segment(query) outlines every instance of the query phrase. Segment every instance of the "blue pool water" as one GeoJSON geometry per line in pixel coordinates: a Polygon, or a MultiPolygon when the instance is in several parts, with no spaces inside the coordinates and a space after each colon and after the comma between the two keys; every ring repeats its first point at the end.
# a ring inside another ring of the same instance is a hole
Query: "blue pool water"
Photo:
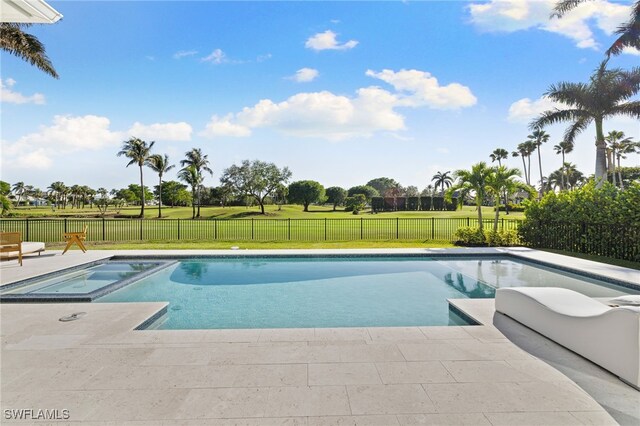
{"type": "Polygon", "coordinates": [[[493,298],[496,288],[507,286],[558,286],[576,290],[593,297],[606,297],[627,293],[631,290],[509,259],[493,259],[364,258],[226,258],[183,260],[135,283],[100,298],[95,302],[169,301],[168,313],[151,327],[162,329],[285,328],[391,326],[429,326],[469,324],[449,309],[447,298],[493,298]]]}

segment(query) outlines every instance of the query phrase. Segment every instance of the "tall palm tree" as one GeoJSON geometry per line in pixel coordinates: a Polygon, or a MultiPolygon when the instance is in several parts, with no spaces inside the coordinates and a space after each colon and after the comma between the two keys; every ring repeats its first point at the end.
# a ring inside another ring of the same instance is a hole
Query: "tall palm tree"
{"type": "Polygon", "coordinates": [[[443,172],[438,171],[432,178],[432,183],[433,181],[435,190],[436,192],[440,186],[441,190],[440,192],[443,196],[445,189],[451,187],[453,180],[450,175],[450,171],[443,172]]]}
{"type": "Polygon", "coordinates": [[[511,193],[524,185],[514,180],[515,177],[520,177],[521,173],[519,169],[515,168],[508,168],[505,166],[500,166],[489,169],[492,171],[490,172],[486,179],[486,187],[489,193],[494,196],[495,202],[494,233],[498,228],[500,196],[506,193],[511,193]]]}
{"type": "Polygon", "coordinates": [[[482,205],[487,193],[487,180],[493,172],[492,168],[487,166],[486,162],[480,162],[471,166],[471,170],[458,170],[453,173],[456,178],[456,183],[447,190],[447,198],[450,200],[454,191],[458,190],[466,192],[474,192],[476,205],[477,206],[479,227],[481,231],[483,230],[482,215],[482,205]]]}
{"type": "MultiPolygon", "coordinates": [[[[562,154],[562,166],[560,170],[564,170],[564,164],[566,163],[565,158],[565,154],[572,152],[574,146],[572,142],[562,141],[554,146],[555,154],[562,154]]],[[[561,173],[560,177],[560,181],[561,189],[565,189],[564,180],[564,173],[561,173]]]]}
{"type": "Polygon", "coordinates": [[[17,197],[16,206],[19,206],[22,198],[25,194],[26,188],[25,183],[21,181],[16,183],[12,186],[12,190],[17,197]]]}
{"type": "Polygon", "coordinates": [[[621,188],[625,187],[624,186],[622,178],[622,171],[620,163],[622,158],[627,158],[625,154],[631,154],[636,152],[640,153],[640,142],[634,142],[631,138],[627,138],[623,141],[621,141],[620,145],[617,150],[615,156],[616,161],[617,159],[617,164],[618,176],[621,188]]]}
{"type": "Polygon", "coordinates": [[[164,174],[175,167],[174,165],[170,165],[168,155],[166,154],[163,156],[159,154],[154,154],[149,157],[147,161],[147,166],[149,167],[157,173],[159,177],[159,184],[158,191],[159,207],[158,218],[162,217],[161,211],[162,205],[162,179],[164,174]]]}
{"type": "Polygon", "coordinates": [[[121,150],[117,153],[117,157],[124,156],[130,159],[129,163],[127,165],[137,164],[140,172],[141,200],[141,207],[140,218],[144,218],[145,197],[145,193],[143,181],[143,167],[150,155],[150,151],[155,143],[154,140],[148,144],[144,141],[133,136],[130,140],[124,141],[121,150]]]}
{"type": "MultiPolygon", "coordinates": [[[[185,154],[186,158],[180,161],[181,167],[189,166],[193,166],[199,178],[201,184],[204,179],[201,172],[205,171],[212,175],[213,173],[209,166],[210,163],[208,159],[208,155],[203,155],[201,148],[193,148],[185,154]]],[[[199,189],[193,194],[195,202],[196,197],[197,199],[198,209],[196,217],[200,217],[200,191],[199,189]]]]}
{"type": "Polygon", "coordinates": [[[55,78],[59,77],[51,62],[47,56],[44,45],[34,36],[23,31],[23,29],[31,26],[31,24],[23,23],[0,23],[0,48],[5,51],[18,57],[30,63],[51,76],[55,78]]]}
{"type": "Polygon", "coordinates": [[[191,186],[192,192],[192,219],[195,219],[196,215],[195,202],[196,204],[196,194],[198,189],[202,182],[202,176],[193,165],[190,165],[185,167],[178,172],[178,178],[186,183],[191,186]]]}
{"type": "MultiPolygon", "coordinates": [[[[607,172],[612,173],[613,184],[616,186],[616,159],[618,159],[618,168],[620,167],[619,160],[622,156],[621,151],[630,145],[628,144],[632,142],[632,138],[628,137],[625,138],[624,132],[614,130],[609,132],[605,139],[610,150],[611,157],[609,161],[610,166],[607,172]]],[[[620,186],[623,187],[620,177],[620,186]]]]}
{"type": "MultiPolygon", "coordinates": [[[[640,49],[640,0],[638,0],[632,7],[632,11],[630,20],[619,27],[615,33],[620,35],[614,42],[610,48],[606,51],[607,57],[620,54],[625,47],[640,49]]],[[[586,0],[561,0],[556,4],[552,17],[562,17],[564,14],[573,9],[586,0]]]]}
{"type": "MultiPolygon", "coordinates": [[[[491,153],[489,157],[491,158],[492,163],[496,161],[498,162],[498,166],[502,166],[501,161],[507,159],[510,153],[506,150],[501,148],[497,148],[491,153]]],[[[506,192],[505,191],[504,196],[505,213],[508,215],[509,214],[508,205],[508,201],[506,192]]]]}
{"type": "Polygon", "coordinates": [[[497,148],[489,156],[493,162],[497,161],[499,166],[502,166],[501,161],[501,160],[505,160],[509,157],[509,152],[506,150],[501,148],[497,148]]]}
{"type": "Polygon", "coordinates": [[[48,194],[50,199],[53,198],[53,201],[56,206],[59,206],[65,193],[67,189],[64,183],[60,181],[56,181],[51,184],[47,189],[48,194]]]}
{"type": "Polygon", "coordinates": [[[624,71],[620,69],[607,69],[604,60],[591,77],[589,83],[578,83],[562,82],[551,86],[545,95],[553,101],[559,102],[567,106],[553,109],[544,112],[530,124],[531,129],[540,128],[552,124],[563,122],[570,122],[570,126],[565,130],[564,140],[573,143],[576,136],[588,127],[591,123],[595,123],[596,135],[596,159],[595,176],[597,183],[597,187],[601,187],[606,179],[606,144],[603,129],[603,124],[605,119],[620,115],[624,115],[640,119],[640,100],[628,100],[636,95],[640,89],[640,67],[636,67],[629,71],[624,71]]]}
{"type": "Polygon", "coordinates": [[[542,170],[541,161],[541,145],[549,141],[550,135],[540,128],[536,128],[528,137],[535,147],[537,151],[538,155],[540,176],[541,186],[539,194],[540,198],[544,192],[542,182],[544,178],[542,170]]]}
{"type": "Polygon", "coordinates": [[[547,183],[549,190],[554,190],[558,188],[562,190],[566,189],[564,181],[564,166],[559,169],[552,172],[547,178],[547,183]]]}

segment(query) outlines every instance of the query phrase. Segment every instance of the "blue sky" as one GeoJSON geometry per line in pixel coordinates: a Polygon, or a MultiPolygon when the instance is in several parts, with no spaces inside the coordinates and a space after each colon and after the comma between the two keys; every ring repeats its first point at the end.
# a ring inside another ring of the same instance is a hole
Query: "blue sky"
{"type": "MultiPolygon", "coordinates": [[[[115,155],[123,141],[132,136],[155,142],[154,152],[168,154],[175,165],[191,147],[201,147],[211,160],[215,176],[205,179],[206,186],[215,186],[223,169],[244,159],[260,159],[291,168],[294,180],[314,179],[327,186],[350,187],[380,176],[390,176],[404,185],[426,186],[435,172],[465,168],[487,157],[498,146],[511,151],[529,135],[527,124],[536,114],[553,105],[541,97],[550,84],[562,81],[586,81],[613,39],[612,31],[629,16],[629,2],[590,1],[561,20],[548,20],[553,1],[512,0],[473,2],[153,2],[50,1],[65,17],[55,25],[31,27],[43,43],[61,78],[56,80],[3,51],[1,67],[2,91],[2,181],[21,181],[45,189],[52,181],[118,189],[138,180],[138,172],[115,155]]],[[[587,174],[593,173],[595,159],[594,130],[587,130],[568,159],[587,174]]],[[[542,150],[545,175],[561,165],[551,146],[561,141],[563,126],[550,127],[551,142],[542,150]]],[[[606,123],[605,130],[620,130],[639,140],[639,121],[622,119],[606,123]]],[[[610,65],[626,68],[640,64],[637,50],[613,58],[610,65]]],[[[640,165],[637,154],[625,164],[640,165]]],[[[155,182],[151,170],[146,170],[147,182],[155,182]]],[[[519,167],[519,159],[508,159],[511,166],[519,167]]]]}

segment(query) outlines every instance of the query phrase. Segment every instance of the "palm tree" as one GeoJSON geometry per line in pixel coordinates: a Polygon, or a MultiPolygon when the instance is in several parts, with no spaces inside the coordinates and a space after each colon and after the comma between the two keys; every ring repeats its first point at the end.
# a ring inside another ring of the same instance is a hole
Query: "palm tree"
{"type": "Polygon", "coordinates": [[[541,145],[549,141],[550,135],[540,128],[536,128],[528,137],[535,147],[537,151],[538,155],[540,176],[541,186],[539,196],[541,197],[544,192],[542,182],[544,178],[543,175],[541,163],[541,145]]]}
{"type": "MultiPolygon", "coordinates": [[[[606,52],[607,57],[620,54],[624,48],[633,48],[640,49],[640,1],[636,1],[632,9],[631,17],[629,21],[617,28],[616,34],[620,35],[619,37],[606,52]]],[[[567,12],[573,9],[586,0],[561,0],[556,4],[552,17],[561,17],[567,12]]]]}
{"type": "Polygon", "coordinates": [[[148,144],[144,141],[138,138],[132,137],[130,140],[124,141],[121,149],[117,154],[117,156],[124,156],[130,159],[129,163],[126,165],[138,164],[140,172],[141,200],[141,207],[140,218],[144,218],[145,197],[145,193],[143,181],[143,166],[149,157],[151,148],[152,148],[155,142],[153,141],[148,144]]]}
{"type": "Polygon", "coordinates": [[[34,36],[23,31],[24,28],[28,28],[32,24],[20,23],[0,23],[0,48],[5,51],[18,57],[30,63],[51,76],[55,78],[60,78],[46,54],[44,45],[34,36]]]}
{"type": "Polygon", "coordinates": [[[186,183],[191,186],[192,192],[192,219],[195,219],[196,215],[195,205],[196,201],[196,193],[198,189],[202,182],[202,175],[198,173],[197,169],[192,165],[185,167],[178,172],[178,178],[186,183]]]}
{"type": "Polygon", "coordinates": [[[554,190],[559,187],[561,190],[565,190],[564,175],[564,166],[559,169],[554,171],[549,175],[547,179],[547,183],[549,190],[554,190]]]}
{"type": "Polygon", "coordinates": [[[168,155],[166,154],[163,156],[159,154],[155,154],[150,156],[147,160],[147,166],[156,172],[159,176],[158,198],[159,200],[159,209],[158,218],[162,217],[161,213],[162,203],[162,178],[164,174],[175,167],[174,165],[170,165],[168,155]]]}
{"type": "Polygon", "coordinates": [[[565,174],[567,179],[567,183],[572,190],[580,186],[586,180],[583,173],[577,169],[575,165],[570,163],[565,163],[564,166],[565,174]]]}
{"type": "MultiPolygon", "coordinates": [[[[555,153],[562,155],[562,166],[560,170],[564,170],[564,164],[566,163],[565,158],[565,154],[572,152],[574,146],[572,142],[563,141],[554,146],[555,153]]],[[[560,180],[561,189],[565,189],[564,180],[564,175],[565,174],[561,173],[560,180]]]]}
{"type": "MultiPolygon", "coordinates": [[[[630,137],[625,138],[624,132],[614,130],[609,132],[605,139],[610,150],[611,157],[609,160],[609,166],[608,172],[612,173],[613,184],[616,186],[616,158],[618,161],[618,169],[620,166],[620,158],[624,158],[621,152],[623,150],[627,150],[631,147],[631,150],[624,153],[633,152],[633,147],[629,145],[634,143],[630,137]]],[[[623,187],[620,175],[620,186],[623,187]]]]}
{"type": "Polygon", "coordinates": [[[25,183],[21,181],[22,182],[18,182],[13,185],[12,190],[17,197],[16,206],[20,205],[21,198],[25,195],[26,187],[25,188],[25,183]]]}
{"type": "Polygon", "coordinates": [[[50,199],[53,198],[55,206],[58,206],[67,190],[67,189],[63,182],[57,181],[51,184],[47,189],[48,194],[50,199]]]}
{"type": "Polygon", "coordinates": [[[495,207],[494,232],[497,232],[498,226],[499,214],[500,196],[506,193],[511,193],[525,185],[513,180],[513,178],[522,176],[520,170],[516,168],[508,168],[505,166],[499,166],[490,169],[491,171],[486,178],[486,188],[495,198],[495,207]]]}
{"type": "Polygon", "coordinates": [[[640,89],[640,67],[636,67],[629,71],[624,71],[620,69],[606,69],[606,60],[600,66],[591,77],[589,83],[577,83],[563,82],[551,86],[545,94],[551,100],[561,103],[567,106],[543,112],[539,117],[530,124],[531,129],[541,128],[547,125],[563,122],[570,122],[570,126],[565,130],[564,140],[573,143],[576,136],[584,130],[593,122],[596,130],[596,161],[595,176],[597,183],[597,187],[601,187],[606,179],[606,144],[603,129],[604,119],[620,115],[624,115],[640,119],[640,100],[628,100],[636,95],[640,89]]]}
{"type": "MultiPolygon", "coordinates": [[[[180,161],[181,166],[193,166],[199,178],[201,184],[204,179],[201,172],[205,171],[212,175],[213,173],[209,166],[208,155],[203,154],[200,148],[194,148],[185,154],[186,159],[180,161]]],[[[195,197],[197,197],[198,209],[197,216],[195,217],[200,217],[200,190],[198,189],[196,193],[193,194],[195,202],[195,197]]]]}
{"type": "Polygon", "coordinates": [[[432,177],[432,182],[435,182],[434,187],[436,192],[440,186],[441,190],[441,195],[443,195],[445,189],[451,187],[453,180],[450,174],[452,172],[448,171],[443,173],[439,171],[432,177]]]}
{"type": "Polygon", "coordinates": [[[497,161],[499,166],[502,166],[501,161],[502,159],[506,160],[508,157],[509,153],[507,150],[500,148],[496,148],[490,155],[490,157],[492,161],[493,162],[497,161]]]}
{"type": "Polygon", "coordinates": [[[621,142],[615,154],[615,159],[617,159],[618,179],[619,177],[620,187],[622,188],[624,187],[620,162],[621,158],[627,158],[625,154],[630,154],[636,152],[637,149],[640,154],[640,142],[634,142],[631,138],[627,138],[621,142]]]}
{"type": "MultiPolygon", "coordinates": [[[[501,160],[505,160],[509,157],[509,152],[506,150],[501,148],[497,148],[491,153],[489,157],[491,158],[492,162],[492,163],[496,161],[498,162],[498,166],[502,166],[501,161],[501,160]]],[[[505,191],[504,196],[505,214],[509,214],[508,208],[508,204],[507,195],[505,191]]]]}
{"type": "Polygon", "coordinates": [[[478,215],[478,220],[480,231],[483,231],[482,214],[482,205],[487,193],[487,180],[493,172],[493,169],[487,166],[486,162],[480,162],[471,166],[471,170],[458,170],[453,173],[456,178],[456,183],[447,190],[447,199],[451,200],[452,195],[454,191],[459,190],[465,192],[474,192],[478,215]]]}

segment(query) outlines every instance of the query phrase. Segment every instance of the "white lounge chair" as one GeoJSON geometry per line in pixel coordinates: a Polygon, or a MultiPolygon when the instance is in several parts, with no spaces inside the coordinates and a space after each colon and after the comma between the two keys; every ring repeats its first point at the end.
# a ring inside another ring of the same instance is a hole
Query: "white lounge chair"
{"type": "Polygon", "coordinates": [[[608,370],[636,388],[640,388],[640,309],[636,307],[611,307],[574,291],[562,288],[548,287],[543,288],[522,287],[518,288],[501,288],[496,291],[495,302],[495,309],[552,340],[608,370]]]}

